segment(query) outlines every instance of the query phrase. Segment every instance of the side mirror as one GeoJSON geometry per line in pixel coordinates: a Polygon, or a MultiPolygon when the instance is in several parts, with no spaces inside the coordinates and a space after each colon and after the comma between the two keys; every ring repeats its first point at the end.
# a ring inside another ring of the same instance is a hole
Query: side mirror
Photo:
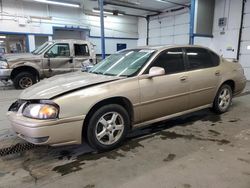
{"type": "Polygon", "coordinates": [[[55,56],[53,55],[55,54],[46,52],[44,55],[45,58],[53,58],[55,56]]]}
{"type": "Polygon", "coordinates": [[[165,75],[165,69],[160,67],[151,67],[149,71],[149,76],[150,78],[158,76],[165,75]]]}

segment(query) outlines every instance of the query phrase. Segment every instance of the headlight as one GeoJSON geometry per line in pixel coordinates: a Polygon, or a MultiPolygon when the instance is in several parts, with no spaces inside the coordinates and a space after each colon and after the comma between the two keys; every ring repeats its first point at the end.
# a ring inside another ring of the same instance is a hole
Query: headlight
{"type": "Polygon", "coordinates": [[[7,69],[8,67],[8,63],[5,61],[0,61],[0,69],[7,69]]]}
{"type": "Polygon", "coordinates": [[[22,113],[23,115],[23,116],[36,119],[54,119],[58,118],[59,111],[59,107],[54,106],[56,105],[44,104],[28,104],[24,109],[22,113]]]}

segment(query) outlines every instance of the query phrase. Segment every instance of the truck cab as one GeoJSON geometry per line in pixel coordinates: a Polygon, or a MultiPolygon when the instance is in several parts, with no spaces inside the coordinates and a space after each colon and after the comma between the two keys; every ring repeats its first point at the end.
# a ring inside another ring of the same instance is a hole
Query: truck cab
{"type": "Polygon", "coordinates": [[[5,54],[0,61],[0,80],[12,80],[14,85],[16,89],[24,89],[36,83],[41,79],[50,77],[56,75],[71,72],[77,71],[82,69],[82,62],[89,61],[95,64],[96,60],[96,55],[94,51],[94,46],[90,42],[81,40],[53,40],[45,43],[32,52],[23,54],[5,54]]]}

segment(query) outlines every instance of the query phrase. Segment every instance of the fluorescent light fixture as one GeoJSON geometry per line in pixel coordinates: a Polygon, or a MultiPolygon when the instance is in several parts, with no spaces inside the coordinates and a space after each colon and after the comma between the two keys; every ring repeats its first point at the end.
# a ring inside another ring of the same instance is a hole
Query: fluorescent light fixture
{"type": "Polygon", "coordinates": [[[155,1],[163,3],[170,3],[163,0],[155,0],[155,1]]]}
{"type": "Polygon", "coordinates": [[[250,50],[250,45],[248,45],[247,48],[247,50],[250,50]]]}
{"type": "MultiPolygon", "coordinates": [[[[125,14],[118,12],[120,11],[117,11],[113,10],[115,11],[111,10],[104,10],[103,12],[104,14],[117,15],[123,15],[125,14]]],[[[100,13],[100,10],[96,8],[95,8],[91,10],[93,11],[92,12],[96,13],[100,13]]]]}
{"type": "Polygon", "coordinates": [[[54,1],[48,0],[33,0],[40,3],[43,3],[55,5],[64,6],[76,8],[79,8],[81,6],[79,4],[75,4],[63,2],[54,1]]]}
{"type": "Polygon", "coordinates": [[[0,36],[0,39],[5,39],[7,37],[5,36],[0,36]]]}
{"type": "MultiPolygon", "coordinates": [[[[94,9],[92,9],[92,12],[99,13],[100,13],[100,10],[94,9]]],[[[113,12],[111,12],[103,11],[104,14],[108,14],[113,15],[113,12]]]]}
{"type": "Polygon", "coordinates": [[[5,41],[1,40],[0,39],[0,43],[3,43],[5,41]]]}

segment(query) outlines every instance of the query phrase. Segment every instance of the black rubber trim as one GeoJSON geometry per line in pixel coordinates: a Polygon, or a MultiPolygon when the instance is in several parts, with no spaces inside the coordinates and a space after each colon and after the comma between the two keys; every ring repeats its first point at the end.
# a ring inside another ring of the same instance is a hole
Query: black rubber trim
{"type": "Polygon", "coordinates": [[[117,79],[111,80],[97,83],[81,87],[67,91],[54,96],[49,99],[52,100],[67,94],[80,90],[84,89],[98,85],[106,83],[115,81],[120,80],[119,78],[117,79]]]}

